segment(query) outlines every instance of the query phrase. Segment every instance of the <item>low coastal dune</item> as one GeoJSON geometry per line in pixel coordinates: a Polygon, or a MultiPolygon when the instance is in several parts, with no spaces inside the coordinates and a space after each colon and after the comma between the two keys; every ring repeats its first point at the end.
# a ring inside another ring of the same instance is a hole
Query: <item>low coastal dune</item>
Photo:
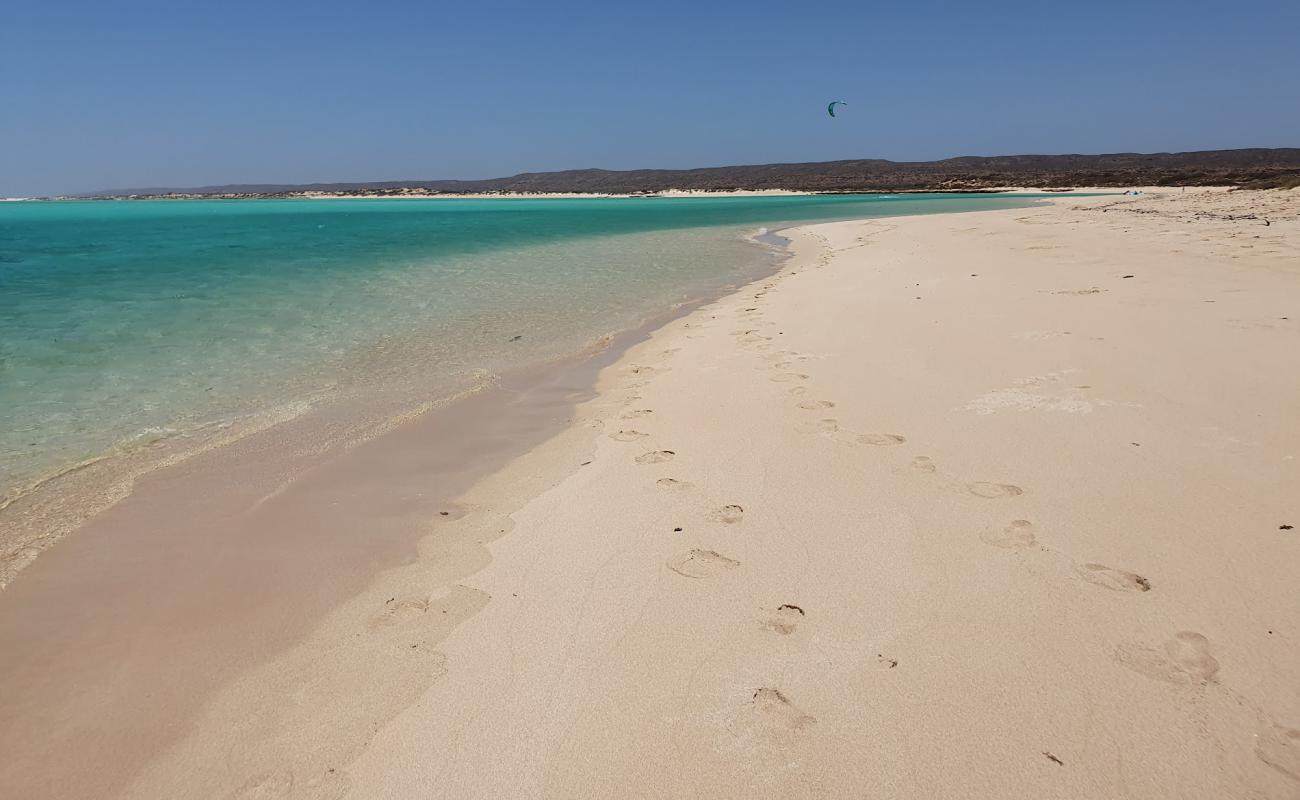
{"type": "Polygon", "coordinates": [[[1296,797],[1300,787],[1300,477],[1300,192],[1163,192],[1136,197],[1055,198],[1041,208],[814,225],[792,231],[795,255],[781,273],[667,325],[602,373],[596,398],[581,405],[565,431],[473,488],[415,562],[388,573],[293,649],[222,690],[169,751],[137,775],[125,795],[138,798],[881,797],[1083,798],[1296,797]]]}

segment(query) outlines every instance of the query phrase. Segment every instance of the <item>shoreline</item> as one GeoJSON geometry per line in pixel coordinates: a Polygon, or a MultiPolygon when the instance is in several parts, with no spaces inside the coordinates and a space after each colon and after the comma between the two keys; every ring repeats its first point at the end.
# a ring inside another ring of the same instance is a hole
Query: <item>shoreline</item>
{"type": "MultiPolygon", "coordinates": [[[[596,730],[615,732],[618,742],[640,729],[653,762],[682,761],[644,719],[615,710],[617,696],[634,707],[683,678],[656,654],[695,651],[712,635],[729,654],[740,646],[723,622],[748,619],[762,641],[775,636],[788,647],[808,646],[807,632],[829,609],[802,598],[797,619],[785,610],[786,594],[747,587],[732,575],[756,570],[808,595],[809,564],[789,573],[766,552],[810,519],[783,519],[774,529],[767,498],[802,504],[789,488],[769,484],[745,450],[749,443],[712,439],[698,425],[674,434],[654,428],[683,422],[664,407],[696,396],[719,406],[713,425],[755,420],[745,398],[707,393],[686,374],[718,388],[717,372],[748,386],[733,359],[753,359],[763,381],[753,386],[778,392],[797,408],[761,418],[760,431],[792,414],[802,428],[777,443],[793,455],[809,445],[829,448],[810,463],[850,464],[840,448],[865,436],[879,453],[911,450],[890,433],[850,434],[847,418],[825,427],[826,415],[844,418],[849,409],[827,410],[804,374],[847,353],[811,350],[778,359],[778,336],[827,332],[824,324],[785,311],[793,326],[761,309],[778,288],[788,289],[899,227],[957,229],[958,214],[795,226],[795,258],[780,266],[776,275],[755,280],[646,331],[646,338],[609,355],[593,391],[551,435],[465,487],[450,513],[419,545],[420,559],[389,570],[342,606],[337,606],[293,648],[223,687],[165,756],[152,760],[123,796],[180,796],[202,786],[249,793],[296,785],[294,796],[336,796],[353,786],[360,796],[413,792],[422,770],[393,771],[393,764],[412,765],[407,748],[419,748],[434,761],[458,753],[454,768],[426,762],[448,796],[487,796],[513,785],[532,797],[612,786],[641,771],[618,757],[618,744],[591,738],[596,730]],[[664,552],[655,571],[620,564],[619,551],[643,554],[658,530],[698,517],[684,535],[717,528],[690,553],[713,553],[663,568],[676,555],[664,552]],[[705,631],[694,605],[711,584],[721,584],[726,597],[705,631]],[[576,733],[603,766],[584,783],[580,774],[560,767],[578,757],[576,733]],[[629,641],[636,643],[645,665],[667,670],[631,683],[629,641]],[[672,494],[669,510],[632,487],[649,472],[665,475],[647,491],[672,494]],[[618,653],[623,679],[598,677],[600,653],[618,653]],[[521,766],[495,775],[489,765],[508,751],[521,756],[521,766]],[[545,719],[527,697],[555,696],[556,721],[545,719]],[[684,579],[700,588],[693,598],[671,598],[663,591],[684,579]],[[514,736],[505,719],[518,720],[520,736],[552,729],[534,748],[514,736]],[[655,627],[661,616],[684,620],[676,633],[659,625],[651,638],[637,626],[655,627]],[[577,669],[577,684],[563,689],[558,662],[577,669]],[[450,743],[459,736],[505,748],[495,750],[450,743]],[[726,360],[718,357],[719,327],[730,337],[726,360]],[[678,464],[704,452],[715,466],[678,464]],[[672,454],[663,461],[631,459],[642,452],[672,454]],[[732,505],[743,507],[743,521],[726,519],[732,505]],[[585,702],[578,688],[604,686],[585,702]],[[429,714],[449,714],[451,722],[430,724],[429,714]],[[695,439],[711,442],[705,450],[681,446],[695,439]],[[580,608],[577,620],[564,617],[564,608],[580,608]],[[647,531],[631,541],[621,540],[630,530],[647,531]],[[573,653],[556,663],[557,647],[573,653]],[[821,259],[830,241],[839,252],[821,259]],[[593,717],[583,702],[605,709],[593,717]],[[510,634],[506,643],[488,632],[510,634]]],[[[807,760],[824,763],[800,744],[831,722],[814,689],[781,685],[754,690],[755,710],[736,699],[735,716],[722,721],[752,756],[799,750],[807,760]]],[[[895,552],[896,565],[914,571],[884,582],[905,595],[909,581],[933,582],[937,562],[920,549],[895,552]]],[[[788,771],[759,769],[769,783],[723,782],[722,771],[703,781],[727,796],[778,784],[799,795],[788,771]]],[[[983,401],[994,410],[1041,402],[1024,388],[983,401]]],[[[983,212],[969,230],[993,226],[984,215],[1033,216],[1039,209],[983,212]]],[[[904,398],[902,390],[874,384],[884,408],[904,398]]],[[[688,713],[667,729],[699,728],[710,716],[688,713]]],[[[875,478],[893,486],[904,468],[896,463],[875,478]]],[[[658,773],[651,786],[690,790],[658,773]]],[[[930,455],[910,469],[928,475],[927,465],[944,461],[930,455]]],[[[849,383],[840,395],[851,396],[861,388],[849,383]]],[[[916,611],[904,602],[899,616],[916,611]]]]}
{"type": "MultiPolygon", "coordinates": [[[[93,686],[98,668],[78,637],[92,629],[99,657],[109,662],[142,661],[140,672],[111,692],[139,730],[153,729],[155,749],[182,730],[202,699],[244,672],[288,651],[334,609],[357,595],[383,571],[410,560],[421,541],[464,513],[455,498],[483,478],[565,429],[572,408],[595,392],[598,373],[658,329],[779,270],[789,256],[762,238],[777,235],[768,231],[754,240],[756,265],[763,249],[775,255],[768,270],[676,303],[631,328],[604,335],[579,352],[513,367],[441,401],[337,429],[329,421],[339,410],[328,405],[265,423],[232,437],[146,466],[107,488],[102,503],[77,516],[66,531],[13,571],[25,579],[0,589],[0,641],[22,641],[24,653],[0,662],[4,684],[23,699],[6,712],[80,717],[58,686],[93,686]],[[187,668],[170,654],[171,641],[145,641],[130,634],[142,621],[120,609],[141,608],[155,595],[184,610],[152,622],[181,630],[180,615],[211,605],[222,608],[222,618],[197,623],[227,639],[224,659],[235,669],[211,669],[217,645],[208,640],[189,656],[199,680],[175,681],[187,668]],[[309,508],[321,492],[354,494],[365,505],[358,516],[323,517],[309,508]],[[295,525],[311,522],[312,537],[276,535],[276,542],[260,543],[274,528],[275,507],[296,504],[295,525]],[[270,574],[261,562],[269,556],[287,567],[306,548],[332,553],[330,560],[270,574]],[[388,543],[376,548],[374,536],[348,544],[361,523],[390,524],[388,543]],[[191,530],[167,542],[160,538],[159,518],[170,518],[191,530]],[[271,596],[284,593],[286,577],[298,584],[292,605],[271,609],[271,596]],[[304,428],[326,434],[322,449],[302,448],[304,428]],[[333,581],[325,592],[304,587],[314,573],[328,574],[333,581]],[[204,585],[195,588],[182,573],[203,564],[204,585]],[[113,601],[87,609],[81,599],[88,590],[113,601]],[[62,619],[57,626],[22,611],[34,608],[62,619]],[[170,676],[168,693],[155,696],[147,687],[170,676]],[[238,578],[245,568],[261,571],[256,584],[238,578]],[[268,493],[261,487],[279,475],[289,479],[268,493]],[[213,531],[194,531],[195,519],[213,531]],[[136,706],[144,696],[156,707],[136,706]],[[185,521],[191,510],[206,516],[185,521]],[[260,513],[262,523],[244,520],[260,513]],[[247,548],[247,557],[230,552],[247,548]]],[[[116,782],[101,773],[81,776],[58,796],[79,796],[121,784],[133,771],[123,756],[116,782]]],[[[20,764],[13,775],[24,777],[59,772],[53,763],[20,764]]],[[[21,761],[17,728],[0,732],[0,747],[21,761]]],[[[34,749],[59,762],[63,747],[44,742],[34,749]]],[[[87,735],[73,726],[60,734],[87,735]]],[[[33,498],[19,494],[13,505],[33,498]]],[[[58,498],[34,497],[48,504],[58,498]]],[[[74,480],[81,468],[66,473],[74,480]]]]}
{"type": "MultiPolygon", "coordinates": [[[[484,369],[431,374],[408,381],[409,387],[394,389],[401,382],[385,372],[381,388],[355,380],[346,359],[364,357],[364,350],[348,354],[335,365],[336,377],[278,397],[268,397],[268,403],[242,402],[218,412],[191,412],[183,407],[174,408],[175,415],[148,428],[119,432],[122,438],[103,447],[85,449],[77,459],[49,465],[42,471],[16,472],[0,498],[0,593],[41,554],[129,495],[135,482],[155,472],[285,426],[321,417],[334,418],[325,441],[312,444],[313,448],[353,443],[373,437],[402,420],[484,389],[494,380],[504,354],[494,355],[495,363],[480,364],[484,369]],[[349,425],[338,421],[350,414],[349,425]]],[[[572,343],[575,348],[515,361],[507,368],[544,368],[548,363],[585,355],[601,347],[604,340],[622,331],[639,328],[663,314],[647,306],[633,319],[615,321],[611,328],[589,330],[590,339],[572,343]]],[[[715,296],[717,291],[735,282],[731,279],[712,287],[692,286],[666,307],[715,296]]],[[[742,237],[771,254],[771,249],[752,235],[742,237]]],[[[754,255],[751,262],[757,264],[764,256],[754,255]]],[[[755,275],[769,268],[761,265],[755,275]]],[[[418,336],[410,340],[421,346],[418,336]]]]}
{"type": "MultiPolygon", "coordinates": [[[[312,424],[313,419],[326,418],[324,438],[310,447],[344,447],[376,437],[401,422],[491,387],[503,373],[542,374],[552,366],[590,357],[611,341],[678,313],[677,309],[715,296],[733,285],[736,275],[718,276],[718,285],[684,287],[679,297],[667,298],[662,308],[643,308],[607,329],[593,327],[565,346],[520,357],[497,352],[483,355],[472,369],[427,370],[427,374],[405,380],[394,377],[391,366],[375,377],[383,379],[380,385],[356,381],[349,361],[369,357],[364,349],[355,349],[331,364],[337,376],[263,401],[251,399],[214,413],[175,407],[175,416],[158,427],[135,431],[100,449],[87,448],[77,460],[57,463],[43,471],[19,472],[0,494],[0,594],[29,565],[58,543],[131,494],[134,484],[155,472],[222,449],[286,426],[312,424]]],[[[776,252],[770,245],[750,236],[752,270],[765,271],[764,259],[776,252]]],[[[428,332],[418,329],[408,333],[417,344],[435,340],[428,332]]],[[[365,347],[390,344],[383,337],[365,347]]]]}

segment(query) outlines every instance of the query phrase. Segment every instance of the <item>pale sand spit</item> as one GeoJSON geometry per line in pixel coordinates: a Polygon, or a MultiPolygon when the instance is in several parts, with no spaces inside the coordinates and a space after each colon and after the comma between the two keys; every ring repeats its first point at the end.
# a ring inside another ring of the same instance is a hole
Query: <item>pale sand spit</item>
{"type": "Polygon", "coordinates": [[[1184,193],[1059,199],[1035,209],[813,225],[793,231],[796,256],[783,272],[666,326],[602,374],[599,397],[581,406],[569,429],[478,485],[463,498],[464,515],[424,542],[419,561],[388,573],[293,650],[216,695],[191,731],[133,782],[127,796],[268,798],[895,797],[1031,798],[1294,797],[1300,794],[1300,530],[1300,439],[1300,193],[1184,193]]]}

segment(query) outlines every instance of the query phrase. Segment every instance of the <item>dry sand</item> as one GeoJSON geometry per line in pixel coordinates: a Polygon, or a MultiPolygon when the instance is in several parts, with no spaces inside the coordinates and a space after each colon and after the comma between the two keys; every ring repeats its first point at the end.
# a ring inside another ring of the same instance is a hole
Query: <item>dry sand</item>
{"type": "Polygon", "coordinates": [[[456,518],[423,541],[419,559],[387,573],[292,649],[229,684],[123,794],[132,798],[939,797],[1021,798],[1288,797],[1300,796],[1300,599],[1300,193],[1189,193],[1133,198],[1056,198],[1044,208],[805,226],[793,232],[796,256],[781,274],[670,323],[602,373],[597,397],[580,405],[570,427],[466,492],[456,518]]]}

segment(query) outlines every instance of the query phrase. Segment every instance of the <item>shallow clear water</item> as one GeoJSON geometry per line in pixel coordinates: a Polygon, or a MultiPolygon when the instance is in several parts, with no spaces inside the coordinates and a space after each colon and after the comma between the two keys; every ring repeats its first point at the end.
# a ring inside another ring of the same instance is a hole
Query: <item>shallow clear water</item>
{"type": "Polygon", "coordinates": [[[895,198],[857,196],[600,199],[175,201],[0,203],[0,497],[78,462],[139,442],[357,386],[404,384],[416,395],[448,390],[473,373],[576,352],[605,333],[631,327],[674,304],[770,270],[773,257],[749,238],[759,230],[792,222],[1014,207],[1025,200],[986,195],[912,195],[895,198]]]}

